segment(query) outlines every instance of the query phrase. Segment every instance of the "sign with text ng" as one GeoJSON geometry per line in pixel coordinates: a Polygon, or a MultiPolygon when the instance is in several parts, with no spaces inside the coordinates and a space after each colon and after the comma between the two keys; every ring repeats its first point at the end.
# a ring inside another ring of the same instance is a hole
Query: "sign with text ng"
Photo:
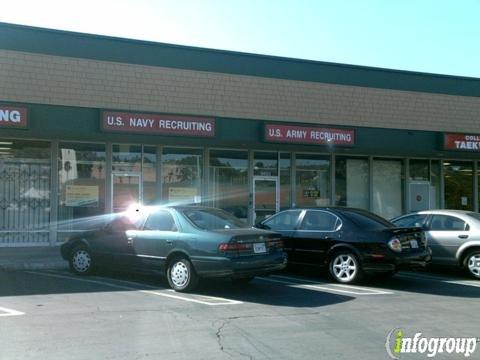
{"type": "Polygon", "coordinates": [[[293,143],[298,143],[320,145],[353,146],[355,143],[355,133],[353,129],[324,128],[318,127],[310,127],[291,125],[266,124],[264,137],[266,141],[272,142],[293,143]]]}
{"type": "Polygon", "coordinates": [[[28,113],[27,108],[19,107],[6,106],[0,105],[0,127],[24,128],[27,128],[28,124],[28,117],[27,119],[28,113]]]}
{"type": "Polygon", "coordinates": [[[165,115],[138,113],[117,112],[103,111],[101,121],[102,129],[108,131],[150,134],[169,135],[179,135],[201,137],[215,137],[215,119],[211,118],[187,116],[165,115]]]}
{"type": "Polygon", "coordinates": [[[461,150],[465,151],[476,152],[480,151],[480,135],[470,134],[444,133],[444,150],[461,150]]]}

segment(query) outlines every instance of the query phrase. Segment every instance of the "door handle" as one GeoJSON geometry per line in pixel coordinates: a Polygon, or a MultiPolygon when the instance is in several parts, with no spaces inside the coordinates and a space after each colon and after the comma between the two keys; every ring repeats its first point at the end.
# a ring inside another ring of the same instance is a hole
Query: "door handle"
{"type": "Polygon", "coordinates": [[[470,236],[466,235],[458,235],[458,238],[462,239],[466,239],[470,236]]]}
{"type": "Polygon", "coordinates": [[[128,239],[127,237],[127,245],[132,246],[133,244],[133,238],[129,237],[128,239]]]}
{"type": "Polygon", "coordinates": [[[172,245],[173,241],[171,239],[167,239],[166,242],[167,245],[172,245]]]}

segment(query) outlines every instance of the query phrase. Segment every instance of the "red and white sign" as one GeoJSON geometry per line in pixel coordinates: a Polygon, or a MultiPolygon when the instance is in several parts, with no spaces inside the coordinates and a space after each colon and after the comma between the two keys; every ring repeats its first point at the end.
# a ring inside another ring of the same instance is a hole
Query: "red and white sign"
{"type": "Polygon", "coordinates": [[[6,106],[0,105],[0,127],[25,128],[27,128],[28,124],[28,113],[27,108],[19,107],[6,106]]]}
{"type": "Polygon", "coordinates": [[[355,131],[351,129],[326,128],[289,125],[265,124],[265,140],[271,142],[294,143],[298,143],[323,145],[351,146],[355,144],[355,131]]]}
{"type": "Polygon", "coordinates": [[[459,134],[446,133],[444,136],[444,150],[460,150],[467,151],[476,152],[480,151],[480,135],[470,134],[459,134]]]}
{"type": "Polygon", "coordinates": [[[102,114],[102,129],[107,131],[126,132],[133,132],[147,134],[180,135],[202,137],[215,137],[215,119],[211,118],[170,115],[160,115],[141,113],[116,112],[104,111],[102,114]]]}

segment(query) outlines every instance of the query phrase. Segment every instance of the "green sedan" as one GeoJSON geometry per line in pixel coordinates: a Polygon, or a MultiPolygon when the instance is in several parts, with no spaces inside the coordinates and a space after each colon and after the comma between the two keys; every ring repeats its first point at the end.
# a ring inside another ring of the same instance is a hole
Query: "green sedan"
{"type": "Polygon", "coordinates": [[[90,275],[97,267],[107,267],[136,272],[153,272],[165,275],[171,288],[177,291],[190,291],[195,288],[200,278],[230,278],[237,282],[246,283],[258,275],[265,275],[284,268],[287,260],[279,234],[250,227],[237,218],[222,210],[213,208],[193,206],[140,207],[117,215],[102,228],[78,234],[72,237],[61,246],[62,257],[69,262],[71,271],[80,275],[90,275]]]}

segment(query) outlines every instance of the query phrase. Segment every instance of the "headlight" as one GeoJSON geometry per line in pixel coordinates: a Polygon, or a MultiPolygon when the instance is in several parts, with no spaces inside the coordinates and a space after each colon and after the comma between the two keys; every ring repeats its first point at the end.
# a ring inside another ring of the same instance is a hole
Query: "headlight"
{"type": "Polygon", "coordinates": [[[397,238],[392,238],[388,243],[388,245],[390,248],[392,250],[399,253],[400,252],[402,251],[402,246],[400,240],[397,238]]]}

